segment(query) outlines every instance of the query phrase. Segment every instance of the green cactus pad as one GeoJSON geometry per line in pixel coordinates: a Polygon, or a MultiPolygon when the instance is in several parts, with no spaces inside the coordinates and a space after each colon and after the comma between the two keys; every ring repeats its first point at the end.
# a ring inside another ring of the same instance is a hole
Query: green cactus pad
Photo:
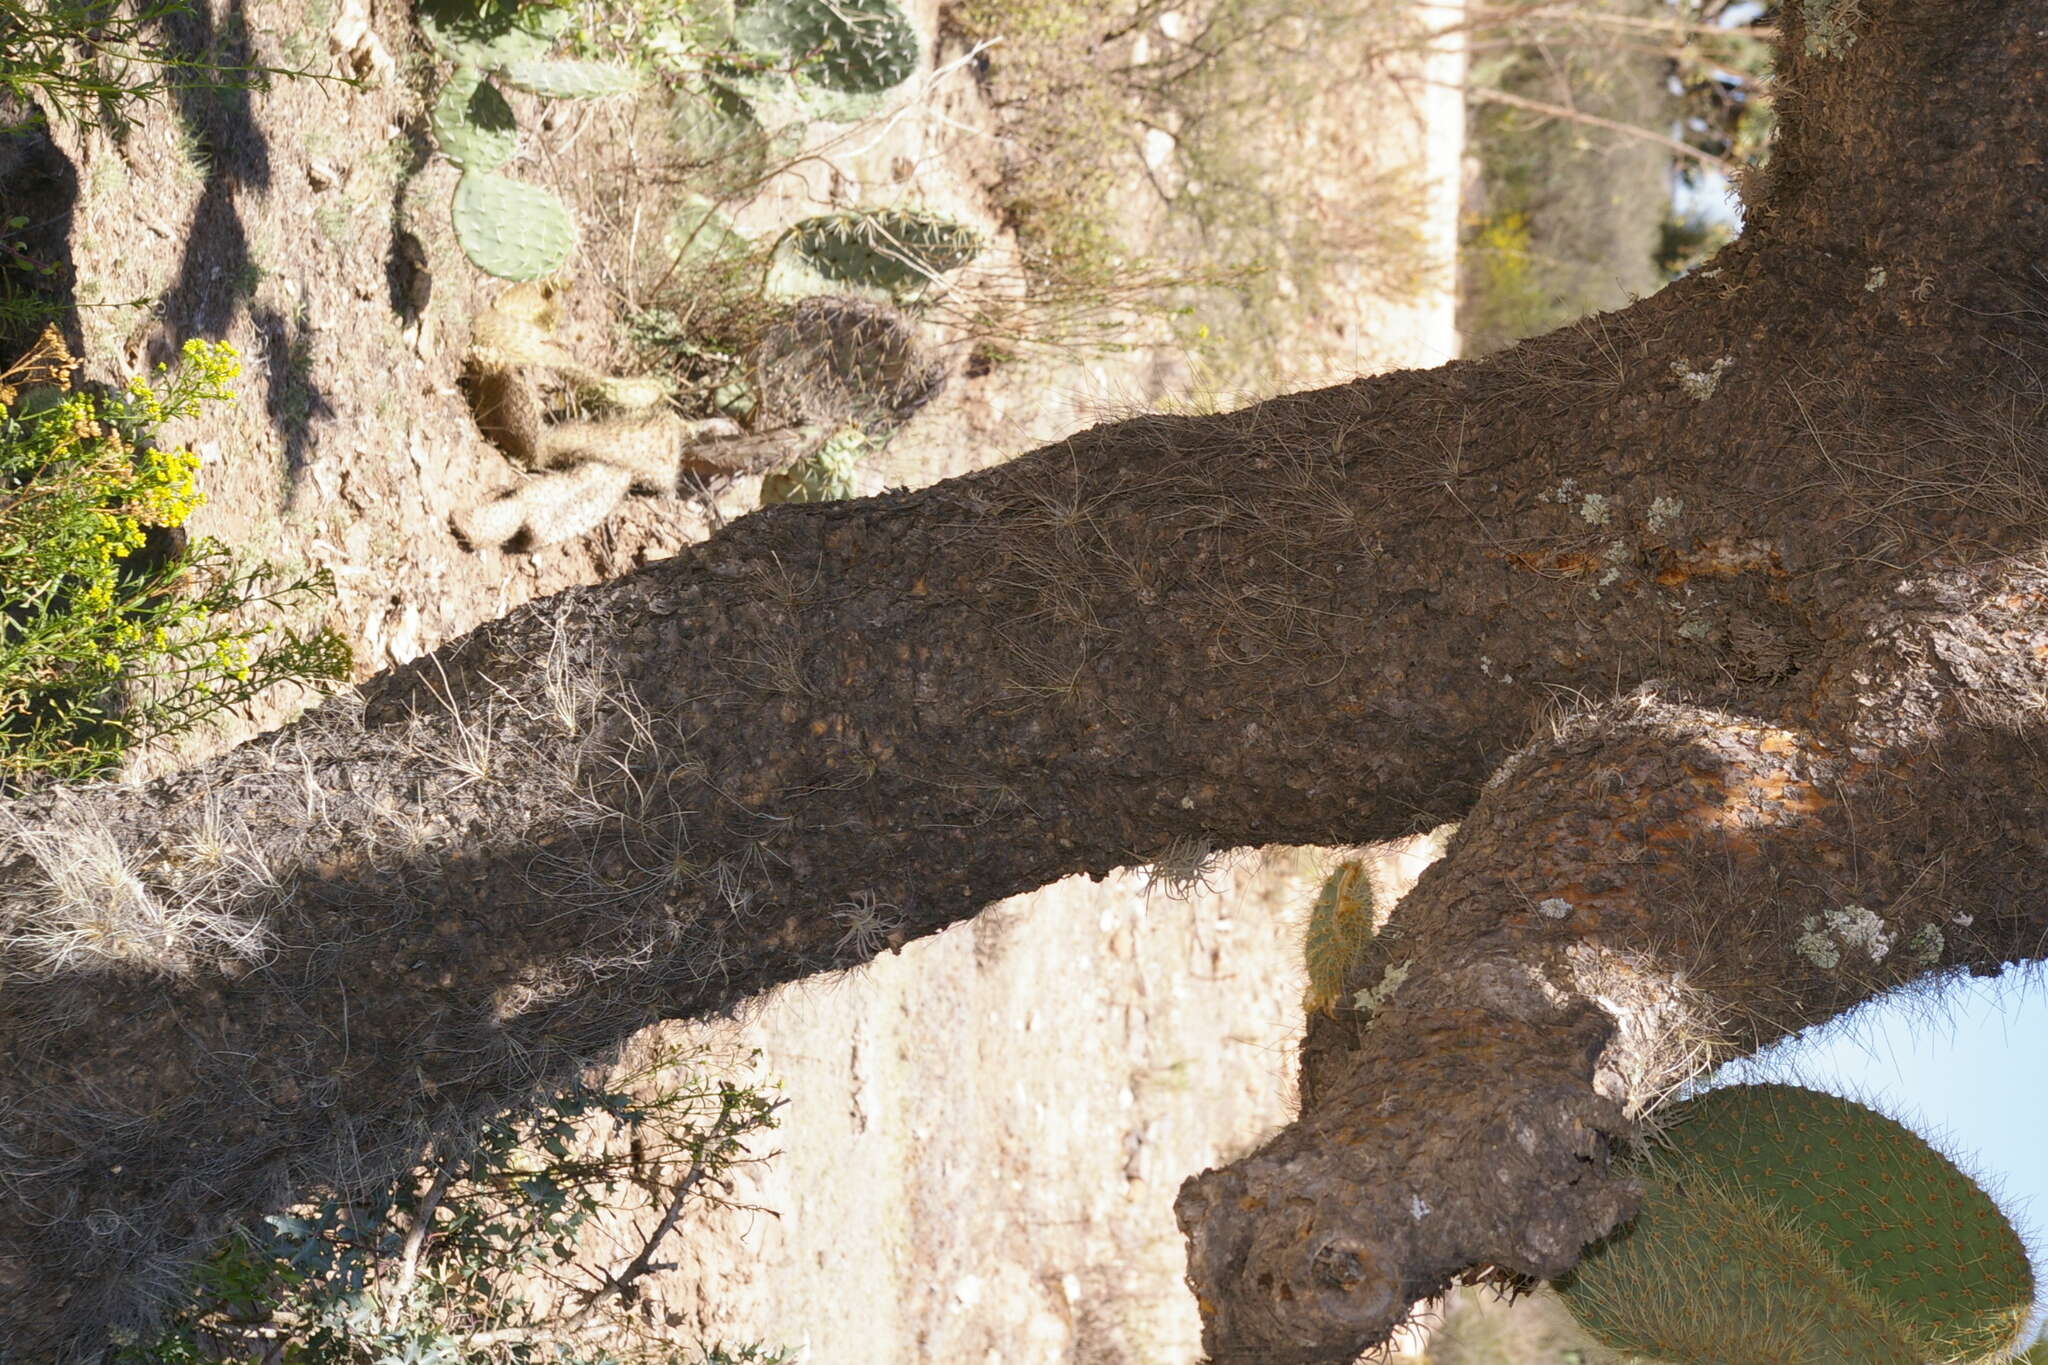
{"type": "Polygon", "coordinates": [[[1616,1348],[1701,1365],[1837,1365],[1976,1361],[2010,1348],[2029,1315],[2035,1286],[2024,1246],[1990,1197],[1908,1128],[1861,1105],[1798,1087],[1760,1084],[1716,1090],[1680,1106],[1679,1121],[1635,1170],[1646,1190],[1644,1210],[1629,1226],[1592,1249],[1559,1288],[1574,1315],[1595,1337],[1616,1348]]]}
{"type": "Polygon", "coordinates": [[[714,193],[734,192],[758,184],[781,149],[779,135],[770,133],[743,95],[720,82],[711,82],[702,90],[677,89],[671,117],[671,133],[691,167],[689,181],[714,193]]]}
{"type": "Polygon", "coordinates": [[[753,250],[748,239],[738,233],[713,202],[701,195],[690,194],[681,200],[671,217],[663,238],[665,247],[688,262],[706,266],[742,260],[753,250]]]}
{"type": "Polygon", "coordinates": [[[429,119],[438,150],[450,160],[467,170],[492,171],[507,162],[517,148],[517,128],[513,112],[503,97],[478,68],[460,65],[437,97],[429,119]]]}
{"type": "Polygon", "coordinates": [[[614,64],[584,61],[532,59],[505,62],[499,69],[503,80],[515,88],[547,98],[594,98],[630,92],[638,87],[641,78],[631,68],[614,64]]]}
{"type": "MultiPolygon", "coordinates": [[[[844,123],[858,122],[881,111],[889,103],[890,91],[839,91],[795,75],[779,67],[759,68],[730,61],[713,64],[713,79],[745,100],[762,124],[780,129],[814,120],[844,123]]],[[[769,57],[768,61],[785,61],[789,58],[769,57]]]]}
{"type": "Polygon", "coordinates": [[[802,62],[804,75],[822,89],[848,95],[876,95],[898,86],[915,74],[921,57],[918,34],[903,10],[890,0],[757,0],[741,9],[734,25],[735,38],[745,48],[802,62]]]}
{"type": "Polygon", "coordinates": [[[898,297],[922,291],[940,275],[964,266],[979,253],[985,243],[978,233],[962,224],[921,212],[892,209],[873,209],[816,216],[795,224],[787,240],[789,248],[803,265],[823,278],[840,284],[883,289],[898,297]]]}
{"type": "Polygon", "coordinates": [[[859,460],[872,449],[872,443],[859,428],[847,428],[828,439],[817,451],[781,472],[764,477],[760,497],[763,506],[785,503],[806,503],[848,499],[857,495],[856,474],[859,460]]]}
{"type": "Polygon", "coordinates": [[[489,274],[512,280],[534,280],[557,272],[566,261],[574,245],[574,227],[569,211],[551,191],[491,172],[471,170],[464,172],[454,191],[451,212],[457,240],[473,263],[489,274]]]}
{"type": "Polygon", "coordinates": [[[714,38],[727,39],[731,37],[736,15],[734,0],[694,0],[685,7],[692,24],[705,34],[714,38]]]}
{"type": "Polygon", "coordinates": [[[566,8],[534,5],[504,6],[480,6],[473,0],[418,0],[414,16],[425,38],[442,56],[456,63],[487,70],[509,62],[543,57],[574,18],[566,8]]]}

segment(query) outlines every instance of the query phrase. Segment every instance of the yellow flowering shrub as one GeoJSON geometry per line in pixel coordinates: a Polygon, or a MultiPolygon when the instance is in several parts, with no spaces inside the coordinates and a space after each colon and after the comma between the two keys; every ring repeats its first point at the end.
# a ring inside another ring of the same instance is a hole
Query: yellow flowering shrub
{"type": "Polygon", "coordinates": [[[146,554],[151,529],[180,527],[203,500],[195,482],[200,459],[188,449],[159,449],[153,435],[165,421],[197,415],[205,402],[227,400],[240,366],[232,347],[197,340],[186,343],[179,366],[131,380],[124,395],[69,392],[67,369],[40,385],[3,386],[21,367],[0,371],[6,402],[0,402],[0,790],[18,790],[34,781],[78,779],[102,772],[137,742],[178,733],[278,682],[343,679],[351,665],[346,645],[329,631],[305,632],[246,624],[248,607],[283,603],[332,588],[324,574],[290,581],[269,565],[243,566],[221,545],[203,537],[182,548],[146,554]]]}

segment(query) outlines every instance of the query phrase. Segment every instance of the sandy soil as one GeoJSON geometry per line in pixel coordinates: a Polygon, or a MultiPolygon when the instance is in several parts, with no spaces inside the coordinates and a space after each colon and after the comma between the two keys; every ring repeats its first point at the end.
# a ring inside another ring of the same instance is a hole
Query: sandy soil
{"type": "MultiPolygon", "coordinates": [[[[1197,1327],[1169,1205],[1181,1179],[1242,1149],[1286,1118],[1301,991],[1296,929],[1323,854],[1240,854],[1183,901],[1129,877],[1048,887],[846,977],[803,984],[761,1004],[743,1024],[672,1033],[755,1046],[790,1098],[774,1161],[750,1170],[739,1196],[775,1213],[710,1218],[689,1228],[647,1305],[678,1337],[786,1343],[816,1362],[1164,1362],[1194,1359],[1197,1327]]],[[[395,62],[393,77],[371,88],[286,80],[267,93],[199,95],[145,120],[121,143],[95,131],[61,138],[82,182],[71,245],[90,371],[109,381],[168,357],[189,336],[227,339],[245,353],[243,398],[192,431],[210,501],[191,526],[289,566],[326,566],[337,583],[327,620],[355,643],[365,677],[536,597],[661,559],[754,504],[746,481],[713,502],[638,498],[591,537],[526,556],[467,551],[447,526],[453,509],[518,475],[476,432],[455,377],[469,318],[502,286],[471,269],[453,242],[445,209],[456,171],[427,153],[419,112],[436,79],[398,0],[212,0],[195,38],[246,38],[261,61],[296,66],[331,61],[327,35],[363,18],[395,62]]],[[[1459,53],[1446,52],[1396,80],[1356,84],[1302,135],[1340,205],[1346,175],[1408,170],[1427,184],[1424,234],[1445,287],[1398,305],[1371,296],[1361,269],[1342,307],[1305,330],[1288,370],[1302,383],[1443,361],[1457,351],[1450,296],[1463,120],[1459,53]]],[[[1187,370],[1171,352],[1141,351],[1046,371],[1007,367],[953,383],[867,474],[870,484],[926,482],[978,467],[1135,405],[1173,398],[1187,370]]],[[[921,201],[993,230],[985,198],[993,123],[967,70],[941,75],[879,136],[835,145],[742,216],[743,228],[787,220],[794,208],[873,202],[912,178],[921,201]]],[[[587,346],[605,346],[604,318],[662,210],[623,189],[659,139],[641,108],[618,101],[557,107],[519,172],[571,196],[585,235],[572,298],[587,346]]],[[[224,732],[154,760],[160,770],[235,738],[224,732]]],[[[275,698],[243,730],[280,722],[304,699],[275,698]]],[[[934,0],[910,7],[925,33],[936,32],[934,0]]]]}

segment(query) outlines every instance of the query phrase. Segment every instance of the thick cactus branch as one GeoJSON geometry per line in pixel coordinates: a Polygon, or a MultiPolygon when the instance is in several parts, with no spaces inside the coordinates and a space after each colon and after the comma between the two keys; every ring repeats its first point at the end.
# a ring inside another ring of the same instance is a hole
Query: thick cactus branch
{"type": "Polygon", "coordinates": [[[221,1225],[309,1184],[370,1177],[661,1017],[690,1017],[936,930],[1055,877],[1146,862],[1172,844],[1358,843],[1464,820],[1457,842],[1358,957],[1332,1017],[1311,1021],[1301,1120],[1255,1155],[1191,1183],[1179,1203],[1211,1349],[1220,1359],[1340,1360],[1388,1334],[1414,1298],[1475,1270],[1556,1274],[1635,1205],[1607,1155],[1638,1114],[1700,1059],[1769,1040],[1931,969],[1982,971],[2048,952],[2043,696],[2048,698],[2048,326],[2048,46],[2033,4],[1864,2],[1860,20],[1808,51],[1812,6],[1788,12],[1789,117],[1770,196],[1744,242],[1658,296],[1485,360],[1299,394],[1216,417],[1148,417],[1095,429],[980,475],[861,501],[773,508],[632,577],[519,610],[281,731],[168,781],[14,800],[0,841],[0,1341],[38,1365],[137,1321],[221,1225]]]}

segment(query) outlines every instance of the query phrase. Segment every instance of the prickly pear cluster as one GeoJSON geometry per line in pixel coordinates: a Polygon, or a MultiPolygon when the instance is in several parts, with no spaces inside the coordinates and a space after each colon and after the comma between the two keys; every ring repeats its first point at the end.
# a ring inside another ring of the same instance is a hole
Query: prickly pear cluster
{"type": "Polygon", "coordinates": [[[822,215],[804,220],[791,227],[787,240],[790,249],[811,271],[834,283],[882,289],[899,298],[919,294],[942,275],[968,264],[985,245],[979,234],[965,225],[924,212],[878,208],[822,215]]]}
{"type": "Polygon", "coordinates": [[[482,271],[511,280],[532,280],[557,272],[574,247],[574,225],[568,208],[553,192],[497,173],[518,149],[515,114],[494,81],[547,98],[589,98],[629,92],[639,81],[630,69],[602,63],[548,59],[546,53],[569,20],[567,10],[533,6],[477,8],[452,0],[421,4],[416,18],[429,41],[456,69],[433,103],[430,122],[439,151],[464,169],[450,208],[456,235],[465,253],[482,271]]]}
{"type": "Polygon", "coordinates": [[[2030,1312],[2035,1285],[2024,1246],[1991,1198],[1916,1134],[1872,1109],[1822,1093],[1781,1084],[1715,1090],[1682,1105],[1676,1126],[1636,1163],[1646,1196],[1638,1218],[1591,1250],[1558,1288],[1587,1331],[1617,1349],[1692,1365],[1914,1365],[1985,1360],[2012,1347],[2030,1312]]]}

